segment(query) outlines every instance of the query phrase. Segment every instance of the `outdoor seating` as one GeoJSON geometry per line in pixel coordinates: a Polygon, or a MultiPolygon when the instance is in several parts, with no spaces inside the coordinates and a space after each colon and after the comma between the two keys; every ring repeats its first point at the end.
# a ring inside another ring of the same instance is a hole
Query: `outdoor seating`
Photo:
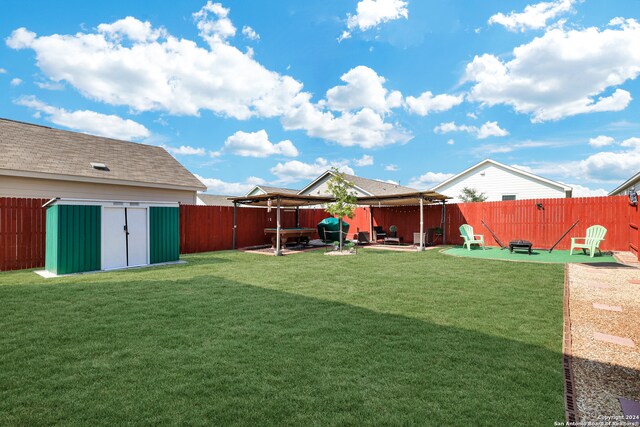
{"type": "Polygon", "coordinates": [[[476,244],[482,247],[483,250],[485,250],[484,239],[483,235],[474,234],[473,227],[467,224],[462,224],[459,228],[461,236],[464,240],[463,247],[467,247],[470,252],[471,248],[471,244],[476,244]]]}
{"type": "Polygon", "coordinates": [[[588,249],[590,257],[593,257],[596,249],[601,253],[599,246],[604,239],[607,232],[606,228],[600,225],[594,225],[586,229],[586,237],[575,237],[571,238],[571,244],[570,255],[573,255],[574,249],[582,249],[585,255],[588,249]],[[581,243],[578,241],[584,241],[581,243]]]}
{"type": "Polygon", "coordinates": [[[374,231],[374,239],[375,241],[386,238],[387,237],[387,233],[384,231],[382,226],[375,226],[373,227],[374,231]]]}
{"type": "Polygon", "coordinates": [[[395,244],[399,244],[401,243],[401,239],[397,234],[397,226],[393,225],[389,228],[389,236],[384,238],[384,244],[391,243],[395,244]]]}

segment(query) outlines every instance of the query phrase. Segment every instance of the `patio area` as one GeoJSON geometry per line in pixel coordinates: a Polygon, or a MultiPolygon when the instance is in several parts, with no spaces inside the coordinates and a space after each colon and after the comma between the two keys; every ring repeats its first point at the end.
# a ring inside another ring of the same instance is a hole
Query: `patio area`
{"type": "Polygon", "coordinates": [[[593,258],[585,254],[581,251],[575,252],[572,256],[568,250],[553,250],[550,254],[547,250],[541,249],[533,249],[530,256],[527,251],[515,250],[511,253],[508,248],[502,249],[499,247],[486,247],[484,251],[480,248],[474,247],[470,251],[462,247],[455,247],[443,250],[444,255],[471,258],[501,260],[521,262],[552,263],[566,264],[567,263],[616,263],[617,261],[612,254],[605,252],[601,254],[596,254],[593,258]]]}

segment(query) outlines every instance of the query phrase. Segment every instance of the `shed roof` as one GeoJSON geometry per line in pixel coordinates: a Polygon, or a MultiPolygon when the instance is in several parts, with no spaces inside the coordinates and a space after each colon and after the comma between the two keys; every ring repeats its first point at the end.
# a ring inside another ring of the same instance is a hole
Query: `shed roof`
{"type": "Polygon", "coordinates": [[[162,147],[153,146],[57,129],[49,127],[0,118],[0,174],[80,181],[194,190],[205,190],[205,186],[162,147]],[[92,167],[91,163],[104,163],[109,170],[100,170],[92,167]]]}

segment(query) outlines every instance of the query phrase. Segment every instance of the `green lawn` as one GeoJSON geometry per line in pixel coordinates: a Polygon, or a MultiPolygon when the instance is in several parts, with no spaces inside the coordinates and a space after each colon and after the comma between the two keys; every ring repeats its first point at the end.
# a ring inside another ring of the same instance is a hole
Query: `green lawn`
{"type": "Polygon", "coordinates": [[[563,392],[561,354],[563,270],[561,265],[518,263],[451,257],[434,251],[406,253],[366,250],[352,257],[325,257],[322,251],[276,258],[246,253],[222,252],[185,256],[188,264],[44,280],[32,272],[0,272],[0,425],[113,425],[132,424],[265,425],[550,425],[563,419],[563,392]]]}

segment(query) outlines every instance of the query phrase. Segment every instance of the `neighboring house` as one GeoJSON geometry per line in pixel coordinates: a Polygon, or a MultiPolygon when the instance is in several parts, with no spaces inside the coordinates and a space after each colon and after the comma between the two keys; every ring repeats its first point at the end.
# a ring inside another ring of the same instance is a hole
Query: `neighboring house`
{"type": "MultiPolygon", "coordinates": [[[[416,193],[418,190],[392,183],[359,177],[354,175],[344,174],[346,179],[354,185],[353,189],[357,197],[376,196],[409,193],[416,193]]],[[[329,180],[333,175],[333,171],[326,171],[321,175],[297,193],[300,195],[325,196],[330,196],[327,185],[329,180]]]]}
{"type": "Polygon", "coordinates": [[[640,193],[640,172],[639,172],[633,176],[616,188],[609,193],[610,196],[617,195],[629,195],[629,190],[633,190],[640,193]]]}
{"type": "Polygon", "coordinates": [[[452,203],[461,202],[460,196],[464,187],[472,188],[488,197],[487,201],[513,200],[547,198],[570,198],[572,194],[572,188],[564,184],[550,180],[520,169],[505,165],[490,159],[486,159],[441,183],[432,188],[432,190],[444,195],[452,197],[452,203]]]}
{"type": "Polygon", "coordinates": [[[211,206],[216,206],[233,207],[233,203],[228,199],[233,196],[223,195],[214,195],[210,194],[198,193],[196,205],[211,206]]]}
{"type": "Polygon", "coordinates": [[[291,194],[298,194],[299,190],[277,187],[261,185],[257,185],[250,191],[245,196],[250,196],[261,195],[270,193],[291,194]]]}
{"type": "Polygon", "coordinates": [[[193,175],[163,148],[147,145],[55,129],[49,127],[4,119],[0,119],[0,196],[9,197],[44,198],[72,198],[110,200],[172,202],[195,204],[197,191],[203,191],[207,188],[193,175]]]}

